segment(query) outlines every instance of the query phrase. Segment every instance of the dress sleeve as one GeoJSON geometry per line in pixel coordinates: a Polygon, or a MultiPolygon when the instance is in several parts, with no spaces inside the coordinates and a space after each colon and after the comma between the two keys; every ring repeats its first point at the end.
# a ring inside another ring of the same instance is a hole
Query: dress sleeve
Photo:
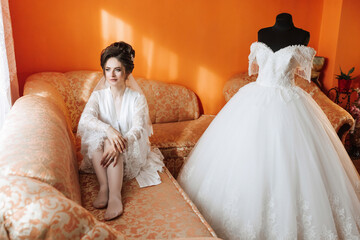
{"type": "Polygon", "coordinates": [[[103,143],[107,136],[106,132],[110,125],[104,122],[99,119],[99,97],[97,93],[93,92],[88,101],[84,109],[79,122],[77,134],[81,137],[82,147],[82,154],[84,154],[91,158],[93,152],[101,147],[103,143]]]}
{"type": "Polygon", "coordinates": [[[316,53],[315,49],[308,47],[302,46],[298,48],[296,53],[295,56],[298,66],[295,71],[295,75],[296,74],[305,79],[311,82],[311,72],[313,59],[316,53]]]}
{"type": "Polygon", "coordinates": [[[256,43],[253,43],[250,48],[250,53],[248,57],[249,63],[248,72],[249,76],[253,75],[258,73],[259,69],[259,67],[257,63],[256,57],[257,49],[258,45],[257,47],[256,43]]]}

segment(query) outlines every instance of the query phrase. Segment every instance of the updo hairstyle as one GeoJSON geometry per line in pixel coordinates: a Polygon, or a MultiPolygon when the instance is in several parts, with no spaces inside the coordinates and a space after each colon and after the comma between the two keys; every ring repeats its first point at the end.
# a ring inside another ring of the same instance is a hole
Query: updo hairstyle
{"type": "Polygon", "coordinates": [[[103,49],[101,53],[100,61],[103,72],[104,74],[105,70],[105,65],[108,59],[114,57],[124,66],[126,74],[129,74],[133,72],[134,66],[133,60],[135,56],[135,51],[132,47],[132,46],[122,41],[118,42],[116,42],[103,49]]]}

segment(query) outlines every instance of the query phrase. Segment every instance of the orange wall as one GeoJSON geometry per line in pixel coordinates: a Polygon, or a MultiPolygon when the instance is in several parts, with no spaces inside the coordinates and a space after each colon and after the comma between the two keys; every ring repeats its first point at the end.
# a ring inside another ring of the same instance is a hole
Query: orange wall
{"type": "MultiPolygon", "coordinates": [[[[339,34],[339,38],[337,48],[337,53],[335,63],[335,74],[339,74],[339,67],[341,66],[342,70],[347,72],[353,67],[355,67],[355,71],[353,72],[352,76],[360,76],[360,11],[360,0],[343,0],[339,34]]],[[[353,87],[359,87],[360,77],[353,81],[353,87]]],[[[337,85],[336,81],[333,85],[337,85]]]]}
{"type": "MultiPolygon", "coordinates": [[[[335,75],[340,73],[339,67],[341,67],[343,71],[348,72],[351,67],[355,66],[355,70],[352,76],[356,76],[360,74],[360,46],[359,42],[360,36],[360,1],[356,0],[325,0],[324,3],[321,29],[320,33],[319,48],[318,54],[326,57],[326,66],[323,79],[325,90],[328,90],[333,87],[338,85],[335,75]]],[[[355,87],[359,86],[359,78],[353,82],[353,86],[355,87]]]]}
{"type": "Polygon", "coordinates": [[[311,38],[309,45],[317,49],[319,42],[323,1],[303,0],[275,0],[271,1],[263,0],[242,1],[236,0],[219,1],[215,0],[136,0],[111,0],[103,1],[93,0],[81,1],[65,0],[52,1],[44,0],[32,1],[9,1],[14,34],[15,49],[20,89],[22,90],[26,77],[33,73],[41,71],[99,70],[99,55],[101,50],[113,41],[124,40],[133,45],[136,51],[134,75],[183,85],[195,91],[203,104],[204,112],[208,114],[215,114],[225,105],[222,89],[227,79],[234,74],[247,69],[249,49],[250,44],[257,40],[257,32],[260,28],[272,26],[278,13],[287,12],[292,14],[295,25],[310,32],[311,38]]]}
{"type": "Polygon", "coordinates": [[[326,57],[326,64],[324,70],[324,74],[322,80],[324,85],[324,89],[328,90],[334,86],[334,76],[335,62],[337,49],[338,39],[340,24],[342,4],[342,0],[325,0],[323,6],[322,21],[320,33],[319,44],[317,55],[326,57]]]}

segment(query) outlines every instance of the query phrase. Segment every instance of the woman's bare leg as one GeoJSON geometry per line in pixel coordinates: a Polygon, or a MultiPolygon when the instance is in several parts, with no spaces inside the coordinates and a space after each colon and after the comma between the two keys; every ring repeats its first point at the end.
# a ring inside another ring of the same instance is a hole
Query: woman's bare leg
{"type": "Polygon", "coordinates": [[[100,187],[97,197],[93,203],[94,208],[104,208],[107,206],[108,202],[109,194],[108,196],[109,191],[106,168],[102,167],[100,163],[103,155],[103,151],[101,150],[96,152],[95,152],[92,157],[92,162],[100,187]]]}
{"type": "Polygon", "coordinates": [[[116,166],[114,168],[114,163],[111,163],[107,168],[108,183],[109,189],[109,196],[108,205],[104,218],[106,220],[110,220],[115,218],[121,215],[123,211],[123,206],[121,198],[121,192],[123,181],[123,154],[120,154],[118,157],[116,166]]]}

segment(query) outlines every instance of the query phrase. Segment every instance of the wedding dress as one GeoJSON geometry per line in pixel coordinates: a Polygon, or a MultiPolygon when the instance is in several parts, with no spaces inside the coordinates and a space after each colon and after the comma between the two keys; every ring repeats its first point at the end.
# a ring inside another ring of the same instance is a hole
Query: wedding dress
{"type": "MultiPolygon", "coordinates": [[[[107,138],[106,131],[110,125],[121,133],[123,137],[127,140],[127,147],[124,153],[124,180],[136,178],[141,188],[162,183],[157,171],[161,172],[164,165],[162,161],[163,157],[158,148],[150,148],[149,137],[152,133],[152,127],[149,117],[147,102],[145,96],[139,92],[127,87],[124,92],[120,112],[116,112],[115,104],[109,86],[105,85],[98,90],[94,90],[89,99],[80,118],[78,129],[78,133],[81,138],[81,152],[83,156],[83,160],[80,169],[85,172],[94,172],[91,159],[94,152],[102,147],[105,139],[107,138]]],[[[105,80],[100,80],[98,84],[105,80]]]]}
{"type": "Polygon", "coordinates": [[[310,81],[312,61],[315,52],[312,48],[299,45],[289,46],[274,52],[264,43],[256,42],[251,45],[251,52],[249,56],[249,75],[259,73],[256,82],[250,83],[240,89],[224,107],[216,117],[195,146],[179,175],[178,181],[219,236],[226,239],[360,239],[360,183],[359,176],[346,151],[327,117],[310,95],[294,84],[294,74],[298,74],[310,81]]]}

